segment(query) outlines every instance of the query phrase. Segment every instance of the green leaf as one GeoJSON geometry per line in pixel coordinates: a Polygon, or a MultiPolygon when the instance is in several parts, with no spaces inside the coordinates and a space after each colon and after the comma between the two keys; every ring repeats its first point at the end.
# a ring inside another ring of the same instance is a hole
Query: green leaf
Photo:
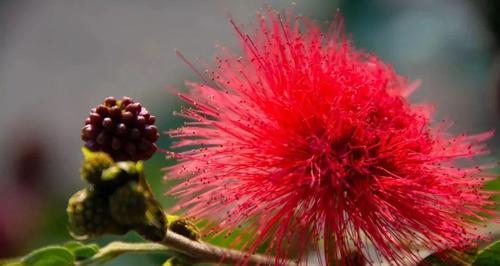
{"type": "Polygon", "coordinates": [[[77,248],[84,246],[84,244],[80,242],[76,241],[69,241],[63,244],[63,246],[69,250],[71,251],[77,248]]]}
{"type": "Polygon", "coordinates": [[[38,249],[25,256],[21,261],[23,265],[30,266],[70,266],[74,265],[75,258],[68,248],[61,246],[48,246],[43,248],[38,249]]]}
{"type": "Polygon", "coordinates": [[[20,262],[6,262],[8,263],[4,264],[4,266],[24,266],[27,265],[20,262]]]}
{"type": "Polygon", "coordinates": [[[73,253],[77,260],[81,260],[92,257],[93,256],[99,251],[99,249],[98,245],[94,244],[90,244],[76,249],[73,251],[73,253]]]}
{"type": "Polygon", "coordinates": [[[458,250],[450,249],[439,252],[434,253],[428,256],[417,265],[420,266],[470,266],[473,257],[475,252],[473,251],[462,252],[458,252],[458,250]]]}
{"type": "Polygon", "coordinates": [[[444,261],[437,255],[436,254],[432,254],[428,256],[417,265],[418,266],[444,266],[446,265],[444,261]]]}
{"type": "Polygon", "coordinates": [[[476,259],[473,263],[474,266],[491,266],[500,265],[500,240],[491,244],[478,252],[476,259]]]}
{"type": "Polygon", "coordinates": [[[76,259],[77,260],[81,260],[89,258],[95,255],[99,250],[99,246],[95,244],[84,244],[80,242],[75,241],[71,241],[64,244],[64,246],[73,254],[76,259]]]}

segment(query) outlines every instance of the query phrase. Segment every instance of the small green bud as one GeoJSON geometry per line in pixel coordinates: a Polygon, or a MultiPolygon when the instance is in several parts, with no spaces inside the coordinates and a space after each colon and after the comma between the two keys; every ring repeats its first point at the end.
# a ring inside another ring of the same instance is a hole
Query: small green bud
{"type": "Polygon", "coordinates": [[[151,199],[147,201],[147,205],[145,215],[145,219],[142,224],[135,226],[135,230],[143,237],[148,240],[156,242],[164,239],[167,228],[167,221],[164,214],[163,210],[159,203],[155,199],[151,199]]]}
{"type": "Polygon", "coordinates": [[[107,154],[103,152],[92,152],[83,146],[82,151],[84,155],[84,160],[81,169],[81,177],[86,181],[92,184],[98,185],[102,182],[101,178],[102,172],[112,166],[114,163],[113,159],[107,154]]]}
{"type": "Polygon", "coordinates": [[[86,188],[75,193],[69,200],[67,211],[69,222],[70,233],[77,239],[84,239],[105,234],[123,234],[129,231],[127,227],[116,222],[111,216],[109,208],[109,201],[106,195],[97,192],[89,188],[86,188]]]}
{"type": "Polygon", "coordinates": [[[151,241],[159,241],[163,239],[167,229],[166,222],[161,205],[155,200],[146,182],[141,182],[129,181],[129,182],[119,187],[111,194],[109,203],[112,217],[119,223],[126,225],[135,230],[142,236],[151,241]]]}
{"type": "Polygon", "coordinates": [[[142,187],[136,182],[129,182],[116,189],[110,197],[110,209],[112,217],[117,221],[122,224],[130,225],[134,224],[138,224],[142,223],[145,219],[146,208],[147,202],[149,198],[142,187]]]}
{"type": "Polygon", "coordinates": [[[192,240],[197,241],[201,238],[201,234],[197,228],[193,223],[186,219],[178,216],[172,215],[166,215],[168,223],[168,229],[176,233],[186,237],[192,240]]]}
{"type": "Polygon", "coordinates": [[[137,181],[142,170],[142,162],[119,162],[115,163],[109,155],[103,152],[93,152],[83,146],[82,151],[84,155],[84,160],[81,169],[81,175],[82,179],[95,186],[97,189],[112,190],[131,180],[137,181]]]}

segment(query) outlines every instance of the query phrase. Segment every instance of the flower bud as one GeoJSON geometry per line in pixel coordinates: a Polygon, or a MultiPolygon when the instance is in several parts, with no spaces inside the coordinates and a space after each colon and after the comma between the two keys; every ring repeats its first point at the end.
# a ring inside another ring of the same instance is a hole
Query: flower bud
{"type": "Polygon", "coordinates": [[[109,202],[107,196],[99,193],[92,189],[86,188],[75,193],[69,200],[67,211],[69,222],[69,229],[71,234],[78,239],[84,239],[95,236],[99,236],[105,234],[125,234],[129,229],[125,226],[116,222],[111,216],[109,208],[109,202]]]}
{"type": "Polygon", "coordinates": [[[126,225],[135,230],[143,237],[151,241],[159,241],[163,239],[167,229],[166,220],[163,214],[163,209],[153,196],[147,183],[144,182],[140,181],[130,181],[117,188],[110,196],[109,204],[112,217],[119,223],[126,225]]]}
{"type": "Polygon", "coordinates": [[[155,125],[155,117],[150,114],[146,108],[142,107],[140,103],[134,101],[128,97],[124,97],[120,100],[117,100],[113,97],[107,97],[103,103],[92,109],[81,131],[81,135],[86,147],[93,151],[102,151],[109,154],[116,161],[136,161],[149,159],[153,155],[157,148],[155,144],[160,135],[155,125]]]}
{"type": "Polygon", "coordinates": [[[148,186],[143,193],[145,193],[146,203],[146,210],[144,215],[144,219],[145,218],[141,224],[134,226],[134,230],[135,230],[143,237],[148,240],[156,242],[163,240],[167,229],[167,220],[164,214],[163,209],[160,204],[152,195],[148,186]]]}
{"type": "Polygon", "coordinates": [[[178,216],[172,215],[166,215],[167,217],[168,225],[168,229],[176,233],[186,237],[192,240],[197,241],[200,239],[200,233],[196,226],[193,223],[186,219],[178,216]]]}
{"type": "Polygon", "coordinates": [[[158,242],[164,239],[167,228],[167,223],[162,209],[156,201],[148,203],[155,203],[153,204],[148,204],[146,212],[145,219],[144,223],[135,226],[134,229],[144,238],[150,241],[158,242]]]}
{"type": "Polygon", "coordinates": [[[113,159],[107,154],[103,152],[93,152],[83,146],[82,151],[84,155],[84,160],[81,169],[81,178],[93,185],[98,189],[114,190],[114,189],[127,182],[133,180],[138,180],[139,174],[142,170],[142,162],[135,163],[133,162],[122,162],[114,163],[113,159]]]}
{"type": "Polygon", "coordinates": [[[129,182],[116,189],[110,197],[110,209],[112,217],[117,221],[122,224],[130,225],[142,223],[145,219],[147,201],[151,199],[145,191],[137,182],[129,182]]]}
{"type": "Polygon", "coordinates": [[[85,146],[82,150],[85,157],[81,167],[81,171],[80,171],[82,179],[92,184],[97,184],[102,182],[101,178],[102,172],[110,167],[114,163],[112,158],[107,154],[103,152],[92,152],[88,150],[85,146]]]}

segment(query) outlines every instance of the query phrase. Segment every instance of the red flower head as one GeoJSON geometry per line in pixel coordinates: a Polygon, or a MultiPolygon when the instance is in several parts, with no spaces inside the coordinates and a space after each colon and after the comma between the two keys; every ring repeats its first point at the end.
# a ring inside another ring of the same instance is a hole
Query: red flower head
{"type": "Polygon", "coordinates": [[[189,83],[189,93],[179,95],[193,107],[181,111],[181,115],[193,121],[168,133],[179,140],[172,149],[182,149],[174,155],[180,159],[179,163],[167,169],[169,178],[188,178],[170,192],[180,197],[180,205],[190,216],[217,219],[218,228],[223,231],[246,222],[244,232],[256,234],[246,248],[250,253],[265,244],[267,252],[275,254],[277,266],[285,259],[296,258],[303,262],[309,247],[323,255],[323,264],[332,265],[336,260],[348,265],[351,249],[358,252],[370,263],[382,257],[397,265],[419,261],[418,248],[437,250],[465,245],[478,237],[465,216],[482,219],[476,215],[489,203],[487,195],[479,190],[484,182],[478,167],[460,167],[453,165],[456,159],[473,157],[486,151],[481,142],[491,136],[491,132],[475,135],[449,136],[444,126],[430,128],[430,109],[424,105],[410,105],[406,98],[414,87],[376,57],[353,48],[343,35],[341,21],[334,22],[329,34],[322,33],[318,25],[302,18],[282,18],[271,11],[267,17],[259,15],[259,27],[254,35],[246,35],[231,21],[242,43],[242,53],[240,57],[224,49],[216,59],[217,66],[201,75],[211,78],[203,83],[189,83]],[[376,251],[368,252],[372,245],[376,251]]]}

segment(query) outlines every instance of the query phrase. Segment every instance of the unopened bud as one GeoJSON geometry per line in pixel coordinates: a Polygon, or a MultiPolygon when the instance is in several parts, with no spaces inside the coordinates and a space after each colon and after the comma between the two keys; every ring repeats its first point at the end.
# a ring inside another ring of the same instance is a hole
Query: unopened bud
{"type": "Polygon", "coordinates": [[[148,112],[140,103],[134,101],[128,97],[124,97],[118,100],[113,97],[107,97],[103,103],[92,109],[81,131],[81,135],[86,147],[93,151],[102,151],[107,153],[116,161],[136,161],[149,159],[154,154],[157,149],[155,143],[160,135],[155,125],[155,117],[148,112]]]}
{"type": "Polygon", "coordinates": [[[137,181],[142,170],[142,162],[121,162],[115,163],[109,155],[103,152],[93,152],[83,146],[82,151],[84,155],[84,160],[81,169],[81,178],[93,185],[98,189],[114,190],[116,188],[129,181],[137,181]]]}
{"type": "Polygon", "coordinates": [[[145,219],[147,201],[149,200],[148,196],[144,193],[144,189],[136,182],[129,182],[116,189],[110,197],[110,210],[112,215],[115,220],[123,224],[129,225],[142,223],[145,219]]]}
{"type": "Polygon", "coordinates": [[[69,222],[69,228],[71,233],[75,238],[84,239],[105,234],[123,234],[129,231],[127,227],[118,223],[111,217],[108,199],[106,195],[98,193],[90,188],[86,188],[75,193],[69,200],[67,211],[69,222]]]}
{"type": "Polygon", "coordinates": [[[168,229],[176,233],[186,237],[192,240],[198,241],[200,238],[200,233],[196,226],[190,221],[185,218],[173,215],[166,215],[167,217],[168,225],[168,229]]]}
{"type": "Polygon", "coordinates": [[[146,212],[145,215],[145,219],[142,224],[135,226],[134,229],[143,237],[148,240],[156,242],[163,240],[165,236],[167,229],[167,220],[165,216],[162,208],[160,204],[154,199],[149,199],[147,202],[146,212]]]}
{"type": "Polygon", "coordinates": [[[98,184],[102,183],[101,175],[103,171],[107,169],[113,165],[113,159],[107,154],[103,152],[92,152],[88,150],[85,146],[82,150],[84,156],[84,160],[82,164],[81,171],[80,171],[82,179],[92,184],[98,184]]]}
{"type": "Polygon", "coordinates": [[[126,225],[135,230],[143,237],[151,241],[159,241],[163,239],[167,230],[166,219],[163,214],[163,210],[161,206],[153,196],[147,183],[141,182],[129,181],[129,182],[120,186],[111,194],[109,203],[112,217],[119,223],[126,225]]]}

